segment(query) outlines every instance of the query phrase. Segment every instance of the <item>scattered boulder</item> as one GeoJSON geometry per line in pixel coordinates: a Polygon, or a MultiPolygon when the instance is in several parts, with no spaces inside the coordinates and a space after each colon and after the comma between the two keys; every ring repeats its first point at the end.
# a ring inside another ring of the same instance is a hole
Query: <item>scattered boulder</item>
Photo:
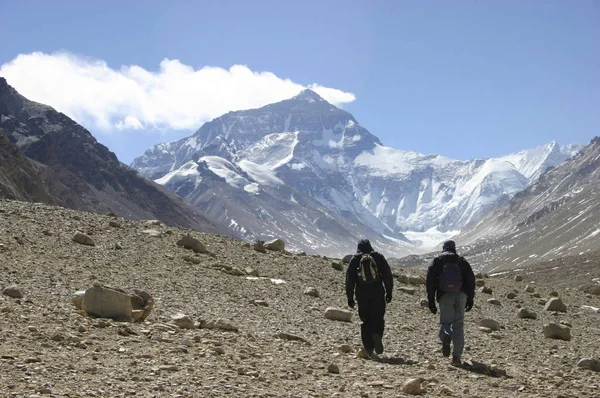
{"type": "Polygon", "coordinates": [[[414,295],[415,293],[415,289],[410,287],[400,286],[399,285],[398,290],[399,290],[405,293],[410,295],[414,295]]]}
{"type": "Polygon", "coordinates": [[[161,237],[162,235],[163,234],[159,231],[155,229],[146,229],[142,231],[141,232],[141,233],[151,237],[161,237]]]}
{"type": "Polygon", "coordinates": [[[24,296],[22,289],[20,288],[16,285],[11,285],[2,290],[3,295],[14,298],[23,298],[24,296]]]}
{"type": "Polygon", "coordinates": [[[268,242],[264,243],[264,247],[268,250],[281,252],[285,250],[285,243],[283,240],[279,239],[275,239],[268,242]]]}
{"type": "Polygon", "coordinates": [[[505,297],[512,300],[512,299],[516,298],[517,295],[513,292],[508,292],[510,293],[507,293],[505,297]]]}
{"type": "Polygon", "coordinates": [[[481,287],[485,285],[485,281],[482,279],[477,279],[475,283],[477,287],[481,287]]]}
{"type": "Polygon", "coordinates": [[[268,307],[269,307],[269,305],[267,301],[263,300],[251,300],[250,303],[257,306],[268,307]]]}
{"type": "Polygon", "coordinates": [[[553,290],[553,292],[552,290],[549,294],[550,297],[559,297],[559,293],[558,292],[553,290]]]}
{"type": "Polygon", "coordinates": [[[494,298],[491,298],[487,300],[488,303],[494,305],[499,305],[497,306],[501,305],[501,302],[498,300],[494,298]]]}
{"type": "Polygon", "coordinates": [[[280,332],[275,335],[275,337],[286,340],[291,341],[298,341],[303,342],[307,344],[310,344],[310,342],[304,338],[303,337],[292,334],[285,332],[280,332]]]}
{"type": "Polygon", "coordinates": [[[558,339],[567,341],[571,341],[571,328],[566,326],[555,323],[551,323],[544,325],[543,330],[544,336],[547,338],[558,339]]]}
{"type": "Polygon", "coordinates": [[[72,238],[72,241],[76,243],[83,244],[81,245],[95,246],[95,243],[92,238],[82,232],[76,231],[72,238]]]}
{"type": "Polygon", "coordinates": [[[331,320],[346,322],[352,322],[353,313],[350,311],[333,307],[327,307],[325,313],[325,318],[331,320]]]}
{"type": "Polygon", "coordinates": [[[319,297],[319,293],[317,289],[313,287],[308,287],[304,290],[304,294],[309,296],[317,298],[319,297]]]}
{"type": "Polygon", "coordinates": [[[331,267],[336,270],[341,271],[345,270],[344,269],[343,265],[341,261],[342,260],[333,260],[331,264],[331,267]]]}
{"type": "Polygon", "coordinates": [[[409,275],[409,283],[413,285],[425,285],[426,283],[426,278],[420,275],[416,276],[409,275]]]}
{"type": "Polygon", "coordinates": [[[79,310],[83,310],[83,302],[85,294],[85,291],[76,291],[71,297],[71,301],[74,306],[79,310]]]}
{"type": "Polygon", "coordinates": [[[110,221],[109,221],[108,225],[111,227],[116,228],[120,228],[121,226],[119,222],[112,220],[110,221]]]}
{"type": "Polygon", "coordinates": [[[90,316],[102,318],[111,318],[120,321],[132,321],[132,296],[112,288],[106,287],[99,283],[94,283],[94,285],[85,291],[84,298],[82,305],[82,309],[90,316]]]}
{"type": "Polygon", "coordinates": [[[523,281],[523,276],[519,275],[515,275],[514,279],[516,282],[520,282],[523,281]]]}
{"type": "Polygon", "coordinates": [[[600,284],[596,283],[594,284],[589,284],[581,286],[579,289],[584,292],[588,294],[596,295],[600,295],[600,284]]]}
{"type": "Polygon", "coordinates": [[[339,350],[344,353],[350,353],[354,351],[353,347],[351,345],[347,344],[341,344],[343,345],[339,346],[339,350]]]}
{"type": "Polygon", "coordinates": [[[525,289],[525,292],[529,293],[533,293],[535,292],[535,288],[533,286],[529,285],[527,285],[525,289]]]}
{"type": "Polygon", "coordinates": [[[150,226],[160,226],[161,224],[162,223],[158,220],[154,220],[156,219],[152,220],[145,220],[144,223],[145,225],[150,226]]]}
{"type": "Polygon", "coordinates": [[[185,255],[181,257],[184,261],[197,265],[201,263],[201,259],[200,258],[188,255],[185,255]]]}
{"type": "Polygon", "coordinates": [[[351,254],[347,254],[349,255],[346,255],[341,259],[342,263],[348,264],[352,258],[354,256],[351,254]]]}
{"type": "Polygon", "coordinates": [[[419,378],[412,378],[414,379],[410,379],[404,383],[402,388],[403,392],[412,395],[416,395],[421,394],[422,390],[421,384],[423,379],[419,378]]]}
{"type": "Polygon", "coordinates": [[[194,251],[196,253],[209,253],[204,244],[197,239],[190,236],[191,235],[186,235],[180,239],[176,242],[177,246],[182,247],[186,249],[194,251]]]}
{"type": "Polygon", "coordinates": [[[199,326],[200,328],[213,329],[218,329],[226,331],[232,331],[236,332],[240,329],[236,326],[235,326],[230,322],[226,320],[222,319],[216,319],[218,320],[210,321],[206,321],[204,320],[200,321],[200,325],[199,326]]]}
{"type": "Polygon", "coordinates": [[[250,276],[257,277],[259,276],[259,272],[255,269],[251,267],[246,267],[244,271],[245,271],[246,274],[250,276]]]}
{"type": "Polygon", "coordinates": [[[498,321],[492,319],[486,318],[485,318],[480,321],[479,326],[484,327],[494,331],[496,331],[500,329],[500,325],[498,321]]]}
{"type": "Polygon", "coordinates": [[[267,250],[264,246],[264,241],[260,240],[256,240],[258,241],[255,241],[252,247],[253,249],[254,250],[262,253],[266,253],[267,251],[267,250]]]}
{"type": "Polygon", "coordinates": [[[547,301],[544,308],[546,311],[550,311],[567,312],[567,308],[560,298],[551,298],[551,299],[547,301]]]}
{"type": "Polygon", "coordinates": [[[478,291],[485,294],[490,294],[490,296],[493,292],[491,288],[487,286],[482,286],[478,291]]]}
{"type": "Polygon", "coordinates": [[[596,372],[600,372],[600,360],[599,360],[595,358],[582,358],[577,364],[578,367],[591,370],[596,372]]]}
{"type": "Polygon", "coordinates": [[[522,308],[520,308],[517,313],[518,318],[525,319],[537,319],[537,314],[534,312],[524,307],[522,308]]]}
{"type": "Polygon", "coordinates": [[[329,373],[335,374],[339,374],[340,372],[339,366],[333,363],[329,364],[329,365],[327,369],[329,373]]]}
{"type": "Polygon", "coordinates": [[[479,271],[476,275],[475,273],[475,278],[478,279],[482,279],[484,278],[484,274],[480,272],[479,271]]]}
{"type": "Polygon", "coordinates": [[[194,322],[190,316],[180,313],[172,317],[172,323],[183,329],[193,329],[196,327],[195,326],[194,322]]]}

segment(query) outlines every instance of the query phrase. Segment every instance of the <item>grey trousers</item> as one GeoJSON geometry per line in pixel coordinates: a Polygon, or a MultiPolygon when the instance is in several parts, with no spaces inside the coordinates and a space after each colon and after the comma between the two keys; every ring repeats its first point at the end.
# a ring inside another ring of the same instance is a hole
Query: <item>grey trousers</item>
{"type": "Polygon", "coordinates": [[[442,342],[447,341],[451,341],[453,346],[452,354],[461,356],[464,348],[464,320],[465,308],[467,297],[464,292],[456,293],[443,293],[439,300],[440,316],[440,324],[439,337],[442,342]]]}

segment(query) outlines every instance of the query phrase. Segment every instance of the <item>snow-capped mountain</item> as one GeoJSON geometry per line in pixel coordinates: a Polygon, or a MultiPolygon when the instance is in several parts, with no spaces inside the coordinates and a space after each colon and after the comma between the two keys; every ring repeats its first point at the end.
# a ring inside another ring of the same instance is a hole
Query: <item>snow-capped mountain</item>
{"type": "MultiPolygon", "coordinates": [[[[385,241],[394,255],[408,254],[421,244],[418,232],[441,239],[453,233],[495,205],[525,188],[547,168],[561,163],[578,150],[577,146],[561,147],[555,143],[495,159],[456,160],[436,155],[427,155],[386,147],[348,113],[328,103],[311,90],[305,90],[294,98],[253,110],[231,112],[203,125],[193,136],[153,147],[131,163],[141,174],[162,184],[199,208],[206,204],[208,190],[228,191],[228,198],[222,198],[218,221],[232,226],[249,238],[260,237],[261,231],[254,227],[257,218],[246,213],[235,219],[228,215],[252,203],[255,208],[249,213],[258,214],[263,210],[263,201],[285,203],[291,210],[285,217],[300,217],[307,222],[292,240],[298,248],[311,248],[321,239],[327,240],[319,227],[306,218],[307,206],[341,225],[328,247],[330,253],[345,240],[342,229],[357,231],[385,241]],[[411,249],[404,233],[408,233],[413,240],[411,249]],[[239,201],[230,200],[234,191],[239,201]]],[[[271,214],[272,219],[281,220],[283,215],[271,214]]],[[[281,237],[290,239],[284,228],[281,237]]],[[[352,232],[346,238],[353,239],[357,234],[352,232]]]]}

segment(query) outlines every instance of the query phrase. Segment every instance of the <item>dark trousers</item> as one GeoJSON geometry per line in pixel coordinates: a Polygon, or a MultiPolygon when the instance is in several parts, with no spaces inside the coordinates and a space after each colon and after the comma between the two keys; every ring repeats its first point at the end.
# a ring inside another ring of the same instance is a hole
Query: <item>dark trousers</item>
{"type": "Polygon", "coordinates": [[[368,351],[372,351],[374,348],[373,334],[383,335],[385,324],[384,318],[386,306],[384,295],[380,295],[367,297],[357,297],[359,316],[362,322],[361,329],[361,337],[364,348],[368,351]]]}

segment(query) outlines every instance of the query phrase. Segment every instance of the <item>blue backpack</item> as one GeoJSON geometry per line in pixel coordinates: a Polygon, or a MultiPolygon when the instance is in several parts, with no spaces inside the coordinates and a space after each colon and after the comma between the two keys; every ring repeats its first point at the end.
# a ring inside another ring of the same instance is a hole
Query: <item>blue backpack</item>
{"type": "Polygon", "coordinates": [[[446,260],[446,262],[443,266],[439,279],[439,287],[440,291],[445,292],[460,292],[462,287],[462,274],[461,269],[457,262],[460,260],[456,256],[456,260],[446,260]]]}

